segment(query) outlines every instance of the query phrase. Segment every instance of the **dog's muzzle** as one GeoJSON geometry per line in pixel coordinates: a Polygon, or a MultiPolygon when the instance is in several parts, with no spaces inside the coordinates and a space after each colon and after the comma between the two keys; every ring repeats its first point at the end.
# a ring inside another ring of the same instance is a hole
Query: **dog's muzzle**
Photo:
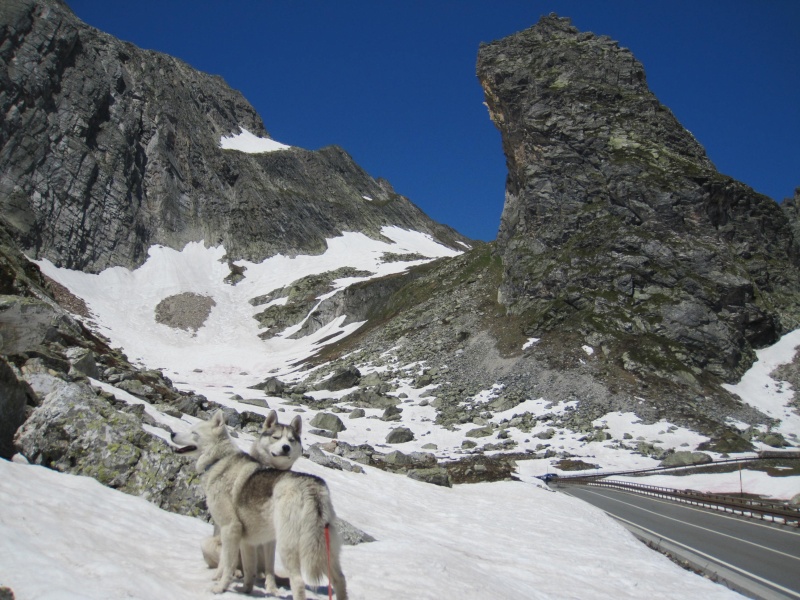
{"type": "MultiPolygon", "coordinates": [[[[191,452],[197,450],[197,446],[193,445],[188,445],[186,446],[178,446],[174,448],[174,452],[181,454],[191,452]]],[[[175,432],[171,432],[171,439],[174,444],[175,442],[175,436],[176,436],[175,432]]]]}

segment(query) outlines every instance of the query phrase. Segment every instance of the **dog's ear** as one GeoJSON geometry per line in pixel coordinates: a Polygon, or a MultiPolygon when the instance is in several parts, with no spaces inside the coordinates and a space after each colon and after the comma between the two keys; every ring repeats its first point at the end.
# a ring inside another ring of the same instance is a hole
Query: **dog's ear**
{"type": "Polygon", "coordinates": [[[291,421],[290,426],[295,432],[299,436],[302,431],[302,420],[300,415],[296,415],[291,421]]]}
{"type": "Polygon", "coordinates": [[[272,428],[276,424],[278,417],[276,410],[271,410],[268,414],[264,422],[262,427],[262,431],[266,431],[272,428]]]}
{"type": "Polygon", "coordinates": [[[226,419],[224,412],[221,410],[217,410],[212,416],[211,421],[212,425],[216,427],[223,426],[225,425],[226,419]]]}

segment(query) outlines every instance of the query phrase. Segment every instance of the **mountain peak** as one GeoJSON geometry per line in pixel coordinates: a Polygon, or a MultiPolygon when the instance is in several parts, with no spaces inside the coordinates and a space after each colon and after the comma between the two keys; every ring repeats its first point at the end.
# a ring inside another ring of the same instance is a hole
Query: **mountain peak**
{"type": "Polygon", "coordinates": [[[540,333],[556,327],[596,335],[616,359],[644,373],[652,370],[652,357],[662,356],[670,376],[696,382],[711,373],[724,379],[735,378],[752,359],[752,349],[775,341],[780,333],[797,324],[800,306],[797,250],[788,220],[776,203],[716,171],[701,145],[648,88],[644,68],[631,52],[610,38],[579,31],[566,20],[551,14],[529,29],[481,47],[477,69],[492,119],[501,132],[509,173],[498,241],[505,268],[499,296],[512,314],[524,315],[530,331],[540,333]]]}

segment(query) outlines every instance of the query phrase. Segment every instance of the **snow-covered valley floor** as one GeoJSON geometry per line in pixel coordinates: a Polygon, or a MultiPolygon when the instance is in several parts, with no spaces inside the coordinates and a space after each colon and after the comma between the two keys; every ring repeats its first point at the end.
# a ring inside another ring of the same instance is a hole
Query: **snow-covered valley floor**
{"type": "MultiPolygon", "coordinates": [[[[613,520],[579,500],[551,491],[534,476],[554,470],[549,459],[519,461],[519,481],[439,487],[367,467],[364,473],[333,471],[301,458],[294,469],[322,475],[331,487],[337,514],[376,538],[375,542],[343,548],[343,564],[352,598],[358,600],[444,598],[464,599],[611,598],[733,598],[739,595],[678,567],[662,555],[648,550],[613,520]]],[[[221,281],[229,274],[222,249],[192,243],[181,252],[153,247],[148,262],[135,272],[115,267],[96,276],[59,269],[46,262],[39,263],[44,272],[87,302],[95,327],[145,368],[161,368],[180,387],[232,408],[265,413],[268,409],[238,402],[237,397],[265,399],[271,408],[288,412],[296,408],[248,387],[270,375],[297,377],[295,362],[313,352],[335,331],[350,332],[360,324],[342,325],[342,318],[300,341],[281,335],[262,342],[250,300],[305,276],[349,266],[381,276],[421,262],[383,262],[382,254],[419,254],[433,258],[454,253],[421,234],[388,228],[384,232],[390,243],[351,233],[329,241],[329,251],[320,256],[274,257],[258,265],[246,263],[246,279],[234,287],[221,281]],[[186,292],[209,296],[216,302],[204,326],[195,333],[173,329],[154,321],[154,308],[163,298],[186,292]]],[[[211,575],[200,555],[200,540],[212,530],[207,523],[162,511],[144,500],[119,493],[86,478],[56,473],[39,467],[0,461],[0,584],[13,588],[18,599],[127,598],[153,599],[211,598],[211,575]]],[[[559,429],[549,441],[554,446],[610,470],[654,467],[658,461],[627,451],[621,442],[625,434],[679,450],[693,450],[707,438],[669,423],[643,424],[631,413],[610,413],[597,421],[610,434],[607,441],[586,443],[579,434],[559,429]]],[[[800,428],[795,413],[786,410],[793,393],[788,385],[770,385],[769,374],[776,364],[790,361],[800,341],[800,331],[785,336],[775,347],[758,353],[760,360],[734,389],[744,400],[781,419],[780,432],[796,443],[800,428]]],[[[438,457],[460,456],[466,429],[445,430],[434,425],[435,410],[427,401],[436,390],[410,386],[418,365],[408,365],[409,379],[397,382],[396,394],[404,393],[402,425],[414,430],[415,439],[393,448],[409,453],[435,443],[438,457]]],[[[366,418],[345,420],[348,429],[338,434],[341,441],[382,447],[389,429],[398,425],[377,419],[381,411],[368,408],[366,418]]],[[[771,478],[762,473],[745,472],[746,491],[786,499],[800,492],[800,477],[771,478]]],[[[539,416],[570,410],[569,403],[554,404],[540,397],[492,418],[498,422],[525,411],[539,416]]],[[[651,481],[655,484],[728,492],[730,476],[722,474],[691,481],[689,485],[651,481]]],[[[538,429],[527,433],[508,428],[519,452],[536,446],[538,429]]],[[[188,427],[189,421],[156,414],[157,420],[173,429],[188,427]]],[[[329,440],[304,432],[305,445],[329,440]]],[[[118,389],[117,397],[132,402],[142,402],[118,389]]],[[[306,424],[316,413],[309,409],[302,413],[306,424]]],[[[321,588],[309,597],[327,597],[321,588]]],[[[166,438],[166,429],[152,432],[166,438]]]]}

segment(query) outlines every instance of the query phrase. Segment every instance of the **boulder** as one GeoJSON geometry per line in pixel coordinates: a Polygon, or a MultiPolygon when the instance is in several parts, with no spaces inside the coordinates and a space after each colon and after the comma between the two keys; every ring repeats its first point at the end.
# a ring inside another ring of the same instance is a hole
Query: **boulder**
{"type": "Polygon", "coordinates": [[[353,419],[362,418],[366,416],[364,409],[360,408],[356,408],[351,411],[348,417],[348,418],[353,419]]]}
{"type": "Polygon", "coordinates": [[[445,487],[452,487],[452,482],[447,470],[447,469],[440,467],[432,467],[434,468],[414,469],[408,471],[407,476],[412,479],[445,487]]]}
{"type": "Polygon", "coordinates": [[[358,369],[352,365],[335,372],[333,376],[319,384],[320,389],[325,389],[331,391],[337,391],[353,387],[359,384],[361,375],[358,369]]]}
{"type": "Polygon", "coordinates": [[[96,363],[94,354],[91,350],[79,347],[74,347],[67,350],[66,355],[72,368],[76,371],[94,379],[100,379],[101,375],[96,363]]]}
{"type": "Polygon", "coordinates": [[[16,443],[20,453],[31,463],[73,474],[91,476],[106,485],[133,495],[142,496],[160,507],[171,511],[194,516],[207,516],[204,495],[197,481],[197,474],[194,461],[176,454],[164,440],[145,431],[138,416],[118,410],[86,384],[64,382],[47,395],[17,432],[16,443]]]}
{"type": "Polygon", "coordinates": [[[474,438],[487,437],[492,435],[495,431],[489,426],[482,427],[470,430],[465,433],[466,437],[474,438]]]}
{"type": "Polygon", "coordinates": [[[346,430],[346,427],[337,415],[330,413],[318,413],[310,422],[311,426],[316,427],[336,433],[346,430]]]}
{"type": "Polygon", "coordinates": [[[667,455],[661,462],[660,465],[666,467],[671,467],[706,464],[712,462],[713,460],[711,456],[703,452],[677,451],[667,455]]]}
{"type": "Polygon", "coordinates": [[[386,438],[386,443],[391,444],[395,444],[404,443],[415,439],[413,432],[409,429],[405,427],[399,427],[390,431],[386,438]]]}
{"type": "Polygon", "coordinates": [[[262,382],[252,386],[252,389],[256,389],[264,391],[266,394],[274,396],[281,396],[285,390],[285,384],[280,380],[275,377],[271,377],[262,382]]]}

